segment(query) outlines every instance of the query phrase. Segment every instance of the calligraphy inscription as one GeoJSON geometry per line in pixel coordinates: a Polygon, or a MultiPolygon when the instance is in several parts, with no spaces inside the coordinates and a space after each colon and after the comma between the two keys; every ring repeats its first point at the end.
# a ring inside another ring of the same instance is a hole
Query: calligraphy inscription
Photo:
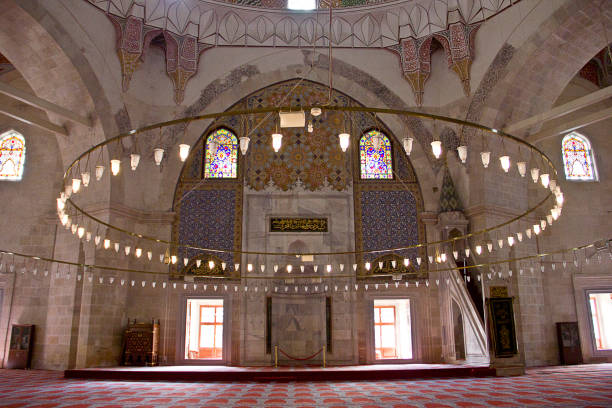
{"type": "Polygon", "coordinates": [[[328,232],[328,224],[326,218],[288,218],[274,217],[270,219],[270,232],[328,232]]]}

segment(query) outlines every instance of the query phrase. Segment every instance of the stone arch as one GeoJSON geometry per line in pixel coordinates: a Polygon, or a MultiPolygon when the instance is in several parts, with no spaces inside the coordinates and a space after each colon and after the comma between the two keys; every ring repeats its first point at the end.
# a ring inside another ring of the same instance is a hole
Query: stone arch
{"type": "MultiPolygon", "coordinates": [[[[256,65],[245,64],[230,71],[225,77],[214,80],[202,89],[200,98],[182,112],[179,116],[193,116],[204,112],[225,111],[238,101],[258,90],[296,77],[296,66],[288,64],[275,71],[261,72],[256,65]]],[[[339,59],[334,59],[334,90],[341,92],[367,106],[386,106],[403,109],[411,109],[403,99],[366,72],[339,59]],[[368,81],[354,81],[357,76],[364,76],[368,81]]],[[[408,131],[415,135],[416,141],[410,158],[419,181],[422,185],[435,184],[435,172],[441,161],[435,161],[429,147],[432,137],[430,132],[420,119],[411,117],[404,119],[388,116],[384,118],[393,134],[400,135],[408,131]]],[[[174,143],[185,134],[186,143],[194,146],[211,122],[202,121],[191,124],[187,127],[178,125],[168,130],[167,144],[174,143]]],[[[318,78],[327,78],[327,56],[318,56],[319,61],[310,76],[315,83],[318,78]]],[[[436,194],[429,189],[423,189],[424,208],[428,211],[435,211],[437,204],[436,194]]],[[[165,177],[164,181],[170,188],[175,185],[184,169],[178,169],[165,177]]],[[[304,64],[310,65],[312,58],[309,51],[300,50],[304,57],[304,64]]],[[[172,203],[173,197],[167,196],[168,204],[172,203]]],[[[395,144],[401,147],[401,141],[395,144]]]]}
{"type": "MultiPolygon", "coordinates": [[[[603,27],[610,27],[612,23],[612,2],[602,2],[600,10],[594,1],[581,0],[568,2],[557,10],[520,48],[513,50],[512,56],[504,70],[504,75],[488,93],[486,99],[487,110],[482,110],[481,122],[500,128],[550,108],[570,81],[588,61],[606,45],[606,37],[603,32],[603,27]]],[[[501,62],[506,58],[501,54],[508,54],[507,43],[499,52],[496,61],[501,62]]],[[[534,132],[537,128],[529,128],[522,130],[520,136],[534,132]]]]}
{"type": "Polygon", "coordinates": [[[36,95],[73,111],[81,116],[99,118],[95,123],[96,131],[94,135],[83,125],[66,122],[52,114],[48,114],[50,121],[66,125],[71,138],[58,137],[64,168],[77,155],[92,145],[101,141],[105,132],[110,133],[118,127],[112,123],[111,109],[100,84],[89,63],[81,51],[64,29],[47,11],[44,6],[31,2],[18,2],[14,0],[7,0],[3,5],[3,12],[0,18],[0,52],[7,57],[23,76],[36,95]]]}

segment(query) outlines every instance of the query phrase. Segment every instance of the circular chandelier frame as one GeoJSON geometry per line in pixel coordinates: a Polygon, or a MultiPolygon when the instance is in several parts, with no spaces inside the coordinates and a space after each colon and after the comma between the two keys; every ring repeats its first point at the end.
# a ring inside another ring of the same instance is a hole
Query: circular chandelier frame
{"type": "MultiPolygon", "coordinates": [[[[70,183],[70,175],[80,161],[95,151],[125,138],[132,137],[151,130],[209,119],[216,119],[222,117],[259,114],[297,110],[309,110],[313,108],[320,108],[331,111],[354,112],[365,112],[375,114],[386,114],[402,116],[409,116],[454,124],[482,131],[482,136],[493,137],[497,136],[525,146],[530,150],[540,155],[543,164],[547,164],[556,177],[558,173],[549,157],[535,146],[524,140],[503,131],[473,122],[435,114],[399,109],[379,108],[352,106],[288,106],[226,111],[193,116],[156,123],[127,131],[98,143],[81,154],[69,165],[64,174],[63,181],[65,185],[70,183]]],[[[254,255],[270,255],[285,256],[318,255],[327,256],[331,255],[374,254],[388,253],[417,248],[424,248],[462,241],[480,235],[497,230],[520,220],[542,207],[549,200],[555,197],[553,192],[549,191],[545,198],[532,207],[520,214],[506,221],[493,226],[448,239],[422,243],[402,247],[373,250],[361,250],[299,253],[291,252],[272,252],[214,249],[182,244],[177,242],[156,238],[124,229],[103,221],[87,212],[76,204],[69,197],[65,200],[79,213],[95,222],[108,228],[133,237],[169,246],[174,249],[179,247],[211,253],[224,253],[254,255]]]]}

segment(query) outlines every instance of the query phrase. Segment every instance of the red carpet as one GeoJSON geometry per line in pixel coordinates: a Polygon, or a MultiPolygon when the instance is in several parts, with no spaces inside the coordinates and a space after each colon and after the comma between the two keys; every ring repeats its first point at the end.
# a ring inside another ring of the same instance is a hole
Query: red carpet
{"type": "Polygon", "coordinates": [[[56,407],[60,408],[115,407],[337,407],[445,408],[450,407],[612,407],[612,364],[530,369],[525,376],[500,378],[496,377],[423,380],[411,380],[308,382],[212,382],[207,383],[99,381],[64,379],[62,372],[7,370],[0,370],[0,407],[56,407]]]}

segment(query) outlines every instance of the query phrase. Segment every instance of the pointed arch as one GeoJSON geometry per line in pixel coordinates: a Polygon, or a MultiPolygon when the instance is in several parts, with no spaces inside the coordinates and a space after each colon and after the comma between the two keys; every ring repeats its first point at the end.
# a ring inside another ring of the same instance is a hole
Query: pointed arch
{"type": "Polygon", "coordinates": [[[23,135],[12,129],[0,135],[0,180],[12,180],[14,181],[21,180],[23,173],[25,161],[26,145],[23,135]]]}
{"type": "Polygon", "coordinates": [[[392,149],[390,140],[385,134],[377,130],[372,130],[365,133],[361,138],[359,142],[360,166],[361,179],[393,179],[392,149]],[[381,137],[380,145],[378,149],[374,149],[373,137],[381,137]]]}
{"type": "Polygon", "coordinates": [[[235,134],[226,128],[219,128],[211,133],[206,140],[205,148],[204,175],[205,178],[237,178],[238,144],[238,140],[235,134]]]}
{"type": "Polygon", "coordinates": [[[597,181],[597,172],[592,148],[589,139],[575,131],[566,135],[562,141],[562,154],[566,178],[568,180],[597,181]]]}

